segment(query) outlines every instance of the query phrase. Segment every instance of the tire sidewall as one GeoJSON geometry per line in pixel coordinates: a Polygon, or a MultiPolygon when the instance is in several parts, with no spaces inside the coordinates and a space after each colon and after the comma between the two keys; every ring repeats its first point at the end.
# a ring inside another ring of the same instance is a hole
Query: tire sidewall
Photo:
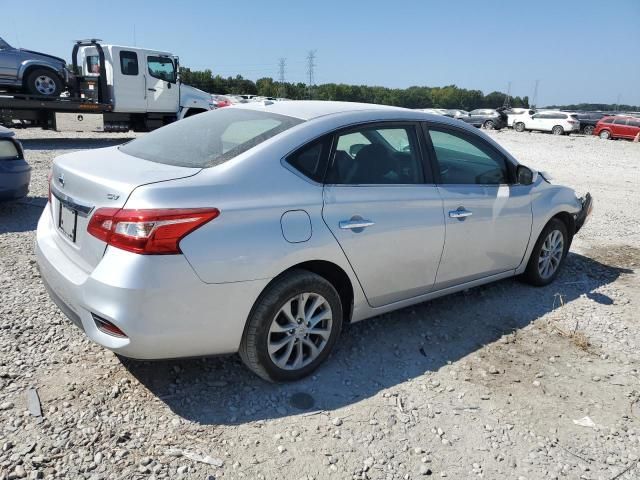
{"type": "Polygon", "coordinates": [[[557,125],[552,128],[552,134],[559,136],[564,134],[564,129],[560,126],[557,125]]]}
{"type": "Polygon", "coordinates": [[[64,85],[60,77],[54,72],[50,70],[46,69],[35,69],[28,75],[26,83],[26,88],[30,94],[51,97],[58,97],[61,93],[64,87],[64,85]],[[41,75],[45,75],[51,78],[54,82],[56,86],[56,89],[53,94],[47,95],[40,93],[36,88],[34,83],[36,78],[41,75]]]}
{"type": "Polygon", "coordinates": [[[515,126],[515,130],[520,133],[524,132],[525,131],[525,127],[524,123],[520,122],[517,122],[515,126]]]}
{"type": "Polygon", "coordinates": [[[343,310],[338,293],[332,285],[322,277],[312,273],[305,272],[279,283],[274,284],[264,296],[258,300],[259,304],[252,314],[250,322],[255,322],[257,335],[256,350],[259,363],[264,369],[271,380],[278,382],[284,382],[297,380],[307,376],[319,367],[330,354],[336,343],[342,327],[343,310]],[[332,311],[332,330],[329,340],[320,355],[313,362],[301,369],[293,371],[281,369],[272,362],[268,352],[268,340],[271,323],[284,303],[299,294],[309,292],[321,294],[328,302],[332,311]]]}
{"type": "Polygon", "coordinates": [[[602,139],[607,140],[611,138],[611,135],[609,131],[608,130],[604,130],[599,133],[599,137],[602,139]]]}
{"type": "Polygon", "coordinates": [[[526,272],[526,276],[530,283],[539,286],[543,286],[552,283],[559,274],[565,262],[570,245],[570,241],[566,225],[560,220],[553,218],[547,224],[540,234],[536,243],[532,251],[526,272]],[[563,253],[561,261],[553,275],[545,279],[541,277],[538,268],[538,262],[543,244],[547,236],[554,230],[559,230],[563,236],[563,253]]]}

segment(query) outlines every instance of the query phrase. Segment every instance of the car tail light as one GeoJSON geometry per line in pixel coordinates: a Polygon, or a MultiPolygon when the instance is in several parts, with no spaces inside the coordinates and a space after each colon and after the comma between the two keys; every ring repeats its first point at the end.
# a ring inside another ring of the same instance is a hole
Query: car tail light
{"type": "Polygon", "coordinates": [[[135,253],[142,254],[180,254],[179,242],[187,235],[220,215],[219,209],[130,209],[100,208],[94,213],[89,222],[87,230],[90,234],[111,246],[135,253]]]}
{"type": "Polygon", "coordinates": [[[52,182],[53,172],[51,169],[48,174],[48,201],[50,209],[53,213],[52,199],[51,182],[52,182]]]}

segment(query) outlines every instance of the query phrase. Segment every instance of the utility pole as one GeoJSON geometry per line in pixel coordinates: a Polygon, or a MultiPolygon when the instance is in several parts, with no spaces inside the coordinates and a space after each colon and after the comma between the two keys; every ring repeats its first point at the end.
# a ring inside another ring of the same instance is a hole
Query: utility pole
{"type": "Polygon", "coordinates": [[[281,57],[278,63],[279,73],[278,82],[279,80],[278,97],[283,98],[286,96],[285,78],[286,58],[281,57]]]}
{"type": "Polygon", "coordinates": [[[510,108],[510,95],[512,82],[510,80],[508,83],[507,93],[505,99],[503,103],[503,108],[508,109],[510,108]]]}
{"type": "Polygon", "coordinates": [[[533,100],[531,104],[530,103],[530,107],[535,108],[537,107],[537,101],[538,91],[539,81],[537,78],[535,81],[535,84],[533,96],[533,100]]]}
{"type": "Polygon", "coordinates": [[[313,88],[315,80],[314,81],[315,69],[316,65],[315,62],[316,54],[316,50],[309,50],[307,58],[307,63],[308,71],[307,69],[308,77],[308,98],[313,100],[313,88]]]}
{"type": "Polygon", "coordinates": [[[619,110],[619,108],[621,97],[621,96],[619,93],[617,96],[615,110],[616,114],[619,110]]]}

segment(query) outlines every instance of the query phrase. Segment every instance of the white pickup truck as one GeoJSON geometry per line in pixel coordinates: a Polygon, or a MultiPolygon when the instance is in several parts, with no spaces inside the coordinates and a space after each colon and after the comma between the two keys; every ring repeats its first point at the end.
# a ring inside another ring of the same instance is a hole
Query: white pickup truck
{"type": "Polygon", "coordinates": [[[168,52],[141,48],[102,44],[96,39],[77,41],[72,52],[73,70],[69,76],[67,93],[55,98],[16,94],[6,95],[0,93],[0,124],[11,126],[37,126],[62,130],[148,131],[188,116],[214,109],[215,105],[210,94],[180,82],[178,57],[168,52]]]}

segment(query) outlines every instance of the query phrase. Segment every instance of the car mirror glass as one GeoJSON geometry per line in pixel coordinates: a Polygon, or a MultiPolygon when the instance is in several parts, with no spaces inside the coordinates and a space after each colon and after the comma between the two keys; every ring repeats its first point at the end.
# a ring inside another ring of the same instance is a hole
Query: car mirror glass
{"type": "Polygon", "coordinates": [[[531,185],[534,180],[534,175],[533,171],[529,168],[523,165],[519,165],[516,171],[517,183],[521,185],[531,185]]]}

